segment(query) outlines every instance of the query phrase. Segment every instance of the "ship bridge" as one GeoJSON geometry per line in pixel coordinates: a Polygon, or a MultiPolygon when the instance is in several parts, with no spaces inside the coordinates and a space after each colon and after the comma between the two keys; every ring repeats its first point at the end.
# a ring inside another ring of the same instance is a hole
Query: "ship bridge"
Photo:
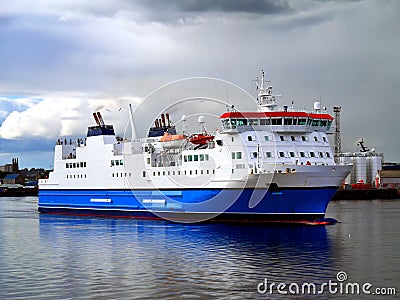
{"type": "Polygon", "coordinates": [[[318,131],[325,132],[330,130],[334,118],[328,114],[315,112],[311,113],[299,111],[275,111],[273,112],[226,112],[220,116],[224,132],[240,132],[252,130],[271,130],[275,132],[307,132],[318,131]]]}

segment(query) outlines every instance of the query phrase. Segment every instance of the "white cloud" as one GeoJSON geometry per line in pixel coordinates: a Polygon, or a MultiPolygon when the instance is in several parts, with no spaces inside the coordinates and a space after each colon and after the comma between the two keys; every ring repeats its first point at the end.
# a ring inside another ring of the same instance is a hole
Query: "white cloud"
{"type": "Polygon", "coordinates": [[[0,137],[6,139],[38,138],[49,139],[54,139],[58,137],[84,135],[88,125],[93,124],[92,113],[96,111],[101,111],[105,117],[106,122],[116,123],[120,128],[125,126],[127,113],[128,100],[114,99],[86,99],[77,97],[49,96],[45,96],[42,101],[36,103],[23,111],[12,111],[6,118],[0,127],[0,137]]]}

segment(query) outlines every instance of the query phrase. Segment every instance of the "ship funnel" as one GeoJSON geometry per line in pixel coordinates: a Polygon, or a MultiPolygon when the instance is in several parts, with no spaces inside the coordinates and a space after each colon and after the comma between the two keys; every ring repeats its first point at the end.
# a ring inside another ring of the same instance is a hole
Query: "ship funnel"
{"type": "Polygon", "coordinates": [[[100,124],[99,123],[99,127],[100,125],[104,126],[105,124],[100,112],[97,112],[97,116],[100,124]]]}
{"type": "Polygon", "coordinates": [[[93,116],[97,125],[100,126],[101,125],[99,120],[97,116],[97,113],[95,112],[94,111],[93,116]]]}
{"type": "Polygon", "coordinates": [[[161,114],[162,126],[162,127],[166,127],[165,115],[163,114],[161,114]]]}

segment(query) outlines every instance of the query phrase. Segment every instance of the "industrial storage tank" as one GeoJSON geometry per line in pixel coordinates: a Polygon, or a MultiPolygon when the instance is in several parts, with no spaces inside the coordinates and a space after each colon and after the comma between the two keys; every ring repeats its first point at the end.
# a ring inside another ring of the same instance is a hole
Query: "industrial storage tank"
{"type": "Polygon", "coordinates": [[[383,157],[380,155],[375,155],[367,157],[368,177],[368,179],[367,183],[373,183],[375,186],[375,177],[378,170],[382,170],[382,165],[383,157]]]}
{"type": "Polygon", "coordinates": [[[353,164],[353,168],[355,175],[355,182],[364,181],[362,182],[367,183],[367,157],[363,156],[357,156],[352,158],[354,162],[353,164]]]}

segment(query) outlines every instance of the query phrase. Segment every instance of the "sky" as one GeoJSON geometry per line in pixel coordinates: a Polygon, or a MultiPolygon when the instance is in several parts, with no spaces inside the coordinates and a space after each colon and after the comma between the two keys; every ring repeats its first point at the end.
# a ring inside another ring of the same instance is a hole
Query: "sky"
{"type": "MultiPolygon", "coordinates": [[[[400,0],[359,1],[329,0],[205,0],[201,1],[187,0],[88,1],[84,0],[15,0],[0,2],[0,165],[9,163],[14,156],[19,158],[20,167],[35,167],[52,168],[54,142],[59,138],[84,137],[88,125],[94,125],[91,114],[95,111],[100,111],[107,123],[114,123],[118,133],[123,135],[129,119],[129,103],[135,108],[152,95],[153,106],[161,107],[168,104],[166,93],[152,94],[153,90],[185,78],[210,77],[227,86],[229,82],[255,96],[254,80],[264,69],[267,78],[271,80],[281,106],[294,101],[295,106],[313,108],[313,101],[320,100],[330,113],[334,106],[341,106],[342,151],[358,151],[357,142],[363,137],[369,147],[385,154],[385,161],[400,162],[399,116],[400,52],[400,0]]],[[[137,125],[156,118],[141,107],[134,115],[137,125]]],[[[236,107],[247,106],[237,93],[229,92],[227,87],[225,99],[235,103],[236,107]]],[[[181,85],[169,86],[171,94],[181,85]]],[[[224,110],[221,106],[215,115],[223,114],[224,110]]],[[[206,108],[201,105],[195,109],[206,108]]]]}

